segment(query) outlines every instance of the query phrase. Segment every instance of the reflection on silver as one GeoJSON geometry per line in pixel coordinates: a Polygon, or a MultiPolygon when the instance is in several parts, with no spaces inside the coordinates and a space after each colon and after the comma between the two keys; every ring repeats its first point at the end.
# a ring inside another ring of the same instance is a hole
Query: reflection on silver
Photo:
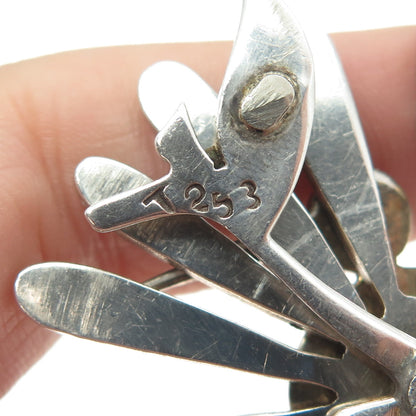
{"type": "Polygon", "coordinates": [[[324,382],[321,371],[328,367],[333,372],[340,372],[338,360],[306,354],[276,343],[244,328],[196,308],[160,292],[112,274],[83,266],[64,263],[44,263],[26,269],[20,273],[16,283],[16,295],[21,306],[28,314],[47,327],[78,336],[132,348],[227,366],[256,373],[302,381],[318,381],[333,388],[331,379],[324,382]],[[298,361],[303,362],[302,366],[297,365],[298,361]],[[304,367],[311,368],[305,373],[304,367]]]}
{"type": "Polygon", "coordinates": [[[199,94],[199,86],[203,80],[193,71],[184,65],[176,62],[168,61],[163,61],[154,64],[144,71],[140,78],[138,90],[143,109],[150,120],[157,130],[161,130],[181,103],[187,107],[191,121],[200,142],[205,150],[213,146],[216,138],[215,120],[212,119],[211,115],[216,113],[217,107],[217,99],[216,94],[208,85],[205,91],[203,101],[199,94]],[[166,94],[167,90],[171,94],[166,94]]]}
{"type": "Polygon", "coordinates": [[[243,99],[241,103],[240,114],[241,119],[249,126],[262,131],[269,131],[274,128],[278,127],[279,123],[287,112],[294,101],[295,96],[295,92],[294,88],[287,78],[281,74],[273,73],[268,73],[254,85],[243,99]]]}
{"type": "MultiPolygon", "coordinates": [[[[80,164],[75,176],[82,195],[91,205],[85,214],[99,231],[120,230],[131,239],[181,269],[153,280],[148,285],[161,288],[183,277],[182,272],[236,294],[309,330],[299,352],[177,300],[161,292],[105,272],[80,266],[54,262],[33,266],[21,272],[16,283],[16,295],[24,310],[37,321],[51,328],[87,338],[303,382],[292,386],[293,415],[368,415],[415,414],[416,346],[414,316],[415,298],[400,293],[381,202],[356,112],[337,58],[327,40],[308,34],[312,54],[302,32],[281,2],[266,0],[245,2],[240,29],[214,111],[215,94],[190,70],[172,63],[164,63],[148,71],[141,82],[140,93],[146,113],[160,131],[156,139],[157,151],[170,163],[171,172],[154,182],[135,170],[105,158],[89,158],[80,164]],[[322,213],[321,231],[336,236],[330,240],[343,266],[337,260],[319,230],[293,193],[305,157],[321,201],[314,213],[322,213]],[[193,80],[192,92],[182,83],[183,100],[168,94],[167,102],[175,107],[183,102],[168,121],[164,110],[154,107],[143,85],[164,79],[166,92],[182,74],[193,80]],[[237,237],[237,244],[221,234],[202,219],[214,220],[237,237]],[[342,267],[351,268],[359,275],[355,288],[346,278],[342,267]],[[379,318],[368,312],[378,302],[382,304],[379,318]],[[199,90],[209,97],[206,103],[199,97],[199,90]],[[314,100],[314,70],[316,74],[316,96],[314,100]],[[403,308],[410,314],[403,318],[403,308]]],[[[406,224],[400,228],[384,204],[391,240],[405,241],[406,224]]],[[[388,189],[394,199],[400,193],[389,183],[388,189]]]]}
{"type": "MultiPolygon", "coordinates": [[[[196,217],[186,216],[179,216],[170,218],[163,218],[122,229],[123,234],[160,257],[188,270],[191,275],[208,283],[216,285],[250,301],[254,302],[304,327],[328,334],[328,327],[323,328],[320,320],[279,281],[266,271],[243,250],[235,244],[217,232],[205,222],[196,217]]],[[[305,267],[322,272],[325,281],[345,296],[359,303],[358,295],[348,282],[341,268],[316,227],[297,199],[292,197],[279,219],[272,233],[305,267]]],[[[90,204],[112,195],[151,181],[147,177],[127,166],[109,159],[101,158],[88,158],[79,165],[76,172],[76,181],[85,200],[90,204]]]]}
{"type": "Polygon", "coordinates": [[[364,136],[349,88],[334,49],[327,38],[315,35],[308,38],[314,52],[315,64],[316,90],[315,113],[310,145],[307,152],[306,165],[316,185],[317,191],[332,217],[334,225],[342,237],[345,248],[362,278],[371,281],[375,286],[383,300],[385,308],[385,319],[406,331],[411,330],[415,335],[415,325],[408,323],[401,327],[401,317],[389,316],[395,313],[392,304],[403,303],[416,312],[413,300],[409,301],[398,291],[394,263],[388,241],[382,208],[364,136]]]}

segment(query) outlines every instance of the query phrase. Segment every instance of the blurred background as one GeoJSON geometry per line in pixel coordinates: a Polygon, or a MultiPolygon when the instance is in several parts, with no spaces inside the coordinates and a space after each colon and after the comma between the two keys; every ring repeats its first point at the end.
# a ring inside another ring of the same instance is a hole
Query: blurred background
{"type": "MultiPolygon", "coordinates": [[[[103,415],[123,414],[152,415],[237,415],[289,409],[286,382],[244,373],[90,342],[64,335],[52,349],[0,402],[0,413],[5,415],[40,414],[45,416],[98,414],[103,415]]],[[[64,1],[42,0],[35,1],[3,0],[0,4],[0,65],[42,55],[75,49],[125,44],[218,40],[233,39],[238,28],[241,0],[174,0],[133,1],[81,0],[64,1]]],[[[412,24],[416,24],[416,4],[414,0],[376,0],[323,1],[287,0],[288,4],[313,21],[317,28],[328,32],[358,30],[412,24]]],[[[303,334],[265,314],[213,290],[207,290],[182,297],[187,301],[209,310],[215,305],[216,312],[272,337],[285,331],[284,340],[291,345],[296,345],[303,334]]]]}

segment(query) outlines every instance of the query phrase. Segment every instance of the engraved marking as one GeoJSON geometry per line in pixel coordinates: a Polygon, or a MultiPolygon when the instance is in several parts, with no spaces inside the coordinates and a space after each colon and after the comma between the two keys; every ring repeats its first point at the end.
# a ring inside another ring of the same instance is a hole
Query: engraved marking
{"type": "Polygon", "coordinates": [[[215,192],[213,193],[212,194],[212,199],[213,207],[217,208],[224,207],[227,209],[226,213],[223,215],[219,215],[220,218],[225,219],[229,218],[233,215],[234,211],[232,199],[227,196],[225,196],[221,197],[220,193],[216,192],[215,192]]]}
{"type": "Polygon", "coordinates": [[[170,214],[172,214],[175,212],[175,208],[173,204],[165,194],[164,191],[165,187],[160,187],[150,193],[143,201],[143,204],[146,206],[153,202],[157,203],[163,210],[170,214]]]}
{"type": "MultiPolygon", "coordinates": [[[[211,195],[212,203],[205,203],[203,202],[207,194],[205,187],[199,183],[194,182],[188,185],[184,192],[184,197],[187,199],[191,199],[191,209],[199,213],[205,214],[214,209],[218,209],[224,207],[227,211],[221,215],[217,214],[220,219],[229,219],[234,213],[234,205],[231,197],[227,194],[223,195],[218,192],[212,192],[211,195]]],[[[246,189],[246,196],[253,201],[247,209],[254,210],[258,208],[261,204],[260,198],[256,194],[257,186],[252,180],[245,180],[239,186],[246,189]]]]}
{"type": "Polygon", "coordinates": [[[244,180],[240,185],[240,187],[245,187],[247,190],[247,196],[254,200],[252,204],[247,208],[249,209],[257,209],[261,204],[261,199],[255,194],[257,190],[257,186],[253,181],[249,180],[244,180]]]}
{"type": "Polygon", "coordinates": [[[191,207],[194,211],[202,213],[207,213],[208,211],[208,205],[206,204],[202,204],[202,202],[206,195],[206,191],[205,188],[200,184],[198,183],[194,183],[190,185],[185,189],[184,194],[185,198],[188,199],[191,197],[191,193],[195,193],[196,191],[196,196],[191,198],[193,198],[191,202],[191,207]]]}

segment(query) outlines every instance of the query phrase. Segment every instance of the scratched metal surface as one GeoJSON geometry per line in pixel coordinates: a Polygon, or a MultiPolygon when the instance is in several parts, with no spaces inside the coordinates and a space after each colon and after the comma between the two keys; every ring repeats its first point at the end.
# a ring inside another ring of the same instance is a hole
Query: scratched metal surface
{"type": "MultiPolygon", "coordinates": [[[[65,409],[62,409],[63,414],[72,414],[78,410],[78,405],[75,405],[75,410],[68,410],[79,400],[68,400],[68,396],[58,388],[55,392],[56,397],[48,397],[42,402],[42,392],[43,388],[41,386],[49,384],[51,391],[53,391],[53,387],[59,384],[54,381],[48,380],[48,375],[42,383],[37,378],[33,380],[33,384],[24,391],[24,387],[20,396],[12,396],[16,398],[15,402],[11,404],[8,401],[7,397],[0,402],[0,407],[5,414],[12,414],[13,411],[18,412],[16,414],[22,414],[26,410],[22,410],[26,402],[28,408],[26,412],[37,408],[42,409],[43,414],[55,414],[56,407],[55,409],[53,403],[58,403],[54,400],[58,397],[58,402],[66,401],[65,409]],[[32,398],[28,400],[21,400],[21,396],[30,397],[32,398]],[[58,394],[64,394],[60,397],[58,394]]],[[[79,360],[72,366],[66,367],[65,380],[62,380],[62,388],[67,390],[76,391],[77,387],[83,385],[81,380],[79,380],[79,373],[77,369],[77,366],[81,360],[79,360]],[[73,381],[69,381],[71,376],[73,377],[73,381]],[[75,371],[71,374],[72,369],[75,371]]],[[[105,377],[99,376],[84,389],[92,390],[96,389],[96,393],[92,393],[92,395],[99,395],[101,391],[106,391],[106,384],[105,377]]],[[[73,36],[78,36],[82,39],[79,44],[83,46],[91,33],[90,26],[90,22],[88,25],[88,30],[82,31],[82,27],[78,26],[78,33],[74,33],[73,31],[67,31],[73,36]]],[[[149,389],[141,398],[140,406],[144,413],[151,414],[145,410],[146,401],[150,401],[150,406],[154,406],[152,400],[157,400],[151,398],[155,390],[149,389]]],[[[96,403],[96,406],[101,406],[101,414],[110,414],[108,409],[111,408],[111,394],[112,390],[108,390],[107,400],[104,406],[102,401],[101,403],[96,403]],[[110,406],[108,406],[109,402],[110,406]]],[[[0,29],[5,31],[5,35],[1,38],[6,39],[12,39],[14,36],[9,34],[12,33],[13,27],[8,25],[8,22],[4,22],[0,29]]],[[[193,414],[194,408],[192,404],[190,409],[188,405],[193,402],[189,397],[185,402],[181,412],[181,414],[193,414]]],[[[213,402],[206,402],[205,410],[206,410],[208,414],[212,413],[212,409],[214,409],[214,413],[218,413],[218,409],[213,402]]],[[[31,31],[34,38],[38,32],[38,22],[42,20],[42,14],[40,14],[37,19],[33,19],[33,22],[36,22],[36,27],[31,31]]],[[[83,404],[87,409],[90,396],[87,398],[82,395],[82,388],[78,393],[78,398],[84,398],[83,404]]],[[[47,43],[52,40],[60,39],[58,35],[53,37],[49,36],[42,41],[38,41],[38,44],[47,43]]],[[[73,351],[72,349],[74,344],[67,343],[69,344],[71,349],[66,352],[62,352],[66,360],[72,355],[73,351]]],[[[117,381],[119,385],[123,383],[125,384],[126,391],[132,382],[121,379],[117,381]]],[[[403,7],[399,7],[392,9],[389,6],[389,17],[398,10],[403,10],[403,7]]],[[[88,348],[83,342],[79,342],[81,346],[80,351],[88,350],[88,348]]],[[[96,354],[92,353],[89,359],[88,357],[86,363],[94,360],[96,354]]],[[[2,57],[7,61],[7,48],[3,50],[2,57]]],[[[88,9],[86,9],[84,4],[81,4],[83,14],[88,13],[88,9]]],[[[120,396],[127,404],[128,398],[124,396],[122,392],[120,392],[120,396]]],[[[375,18],[382,16],[382,13],[373,13],[372,17],[375,18]]],[[[368,16],[364,22],[365,25],[372,18],[368,13],[367,16],[368,16]]],[[[93,21],[96,9],[95,7],[92,17],[87,21],[89,22],[93,21]]],[[[47,27],[49,19],[45,19],[45,23],[39,26],[47,27]]],[[[400,15],[409,17],[412,14],[403,12],[400,15]]],[[[15,4],[19,11],[19,16],[21,15],[21,11],[18,5],[18,0],[15,4]]],[[[353,8],[353,5],[349,5],[349,7],[344,14],[346,16],[349,9],[353,8]]],[[[354,19],[350,18],[349,22],[356,22],[360,19],[354,19]]],[[[153,380],[152,373],[145,378],[153,380]]],[[[379,2],[378,7],[383,8],[383,2],[379,2]]],[[[55,369],[59,367],[59,359],[55,365],[55,369]]],[[[174,399],[178,396],[172,395],[174,396],[169,395],[170,399],[174,399]]],[[[181,25],[180,24],[176,27],[187,27],[185,24],[181,25]]],[[[154,383],[159,383],[162,381],[154,379],[154,383]]],[[[108,27],[103,28],[103,35],[106,30],[107,32],[108,27]]],[[[53,2],[48,10],[53,10],[53,2]]],[[[111,367],[110,363],[106,363],[107,368],[111,367]]],[[[48,14],[44,14],[43,17],[50,16],[49,11],[48,14]]],[[[241,379],[241,376],[237,375],[236,380],[241,379]]],[[[42,374],[42,370],[36,375],[41,376],[42,374]]],[[[76,20],[77,16],[75,14],[72,20],[76,20]]],[[[364,12],[361,14],[366,18],[366,13],[364,12]]],[[[172,33],[170,33],[168,37],[173,38],[172,33]]],[[[133,374],[132,378],[137,381],[137,379],[133,374]]],[[[254,382],[253,387],[254,388],[258,385],[254,382]]],[[[25,25],[30,26],[29,20],[25,25]]],[[[19,26],[15,24],[14,28],[19,28],[19,26]]],[[[201,400],[203,400],[205,396],[201,395],[201,400]]],[[[360,10],[366,5],[363,3],[360,10]]],[[[115,43],[124,43],[122,40],[115,43]]],[[[29,14],[36,15],[36,12],[29,14]]],[[[55,377],[59,376],[61,374],[56,374],[55,377]]],[[[335,21],[335,17],[330,20],[335,21]]],[[[244,400],[240,397],[240,402],[244,400]]],[[[146,385],[141,387],[145,389],[146,385]]],[[[202,371],[197,369],[196,372],[202,371]]],[[[224,3],[221,7],[225,7],[224,3]]],[[[61,50],[59,46],[57,50],[61,50]]],[[[24,58],[28,56],[22,55],[24,58]]],[[[126,354],[130,353],[126,350],[126,354]]],[[[172,384],[169,388],[173,388],[172,384]]],[[[117,390],[115,386],[113,390],[117,390]]],[[[53,31],[54,30],[50,30],[49,33],[53,31]]],[[[91,373],[89,377],[93,376],[91,373]]],[[[118,401],[121,399],[114,399],[118,401]]],[[[17,38],[18,34],[14,37],[17,38]]],[[[20,388],[18,385],[17,390],[20,388]]],[[[6,13],[2,14],[6,16],[6,13]]],[[[130,14],[134,16],[134,13],[130,14]]],[[[14,44],[11,41],[10,44],[14,44]]],[[[47,51],[51,53],[51,50],[47,51]]],[[[224,404],[219,407],[226,405],[224,404]]],[[[347,27],[349,27],[347,22],[347,27]]],[[[100,7],[101,5],[96,6],[100,7]]],[[[93,409],[96,410],[96,407],[93,409]]],[[[76,9],[75,5],[74,9],[76,9]]]]}

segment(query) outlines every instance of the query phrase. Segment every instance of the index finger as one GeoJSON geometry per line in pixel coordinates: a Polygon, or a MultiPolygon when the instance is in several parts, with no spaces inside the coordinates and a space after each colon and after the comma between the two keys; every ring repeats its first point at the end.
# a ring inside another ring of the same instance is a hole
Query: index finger
{"type": "MultiPolygon", "coordinates": [[[[131,278],[142,280],[164,270],[166,266],[157,262],[149,255],[114,235],[98,235],[91,230],[83,215],[84,208],[73,183],[73,173],[77,164],[89,155],[110,157],[132,166],[157,179],[167,169],[154,150],[154,132],[141,111],[136,95],[138,76],[148,65],[160,60],[178,60],[194,69],[217,90],[221,82],[231,47],[228,43],[202,44],[137,46],[80,51],[51,56],[7,66],[0,69],[0,184],[3,192],[0,249],[2,276],[0,283],[0,362],[1,369],[0,393],[4,393],[13,383],[41,354],[51,342],[50,334],[33,323],[19,310],[13,295],[13,284],[18,272],[28,265],[45,261],[70,261],[101,268],[131,278]]],[[[416,169],[409,156],[416,154],[414,135],[416,131],[415,113],[416,89],[415,27],[392,30],[338,35],[334,37],[353,89],[376,166],[386,171],[404,187],[415,209],[416,193],[411,185],[416,169]]]]}

